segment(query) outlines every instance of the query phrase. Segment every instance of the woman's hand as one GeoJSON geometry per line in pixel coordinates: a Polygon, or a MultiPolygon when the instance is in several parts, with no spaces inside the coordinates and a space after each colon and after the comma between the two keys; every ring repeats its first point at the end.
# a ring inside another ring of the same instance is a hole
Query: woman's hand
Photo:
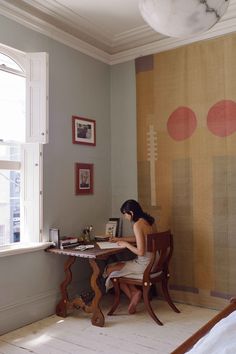
{"type": "Polygon", "coordinates": [[[118,246],[124,247],[128,247],[130,245],[129,242],[125,241],[123,241],[119,240],[117,243],[118,246]]]}
{"type": "Polygon", "coordinates": [[[113,237],[113,236],[109,238],[109,241],[112,242],[117,242],[121,239],[117,237],[113,237]]]}
{"type": "Polygon", "coordinates": [[[118,242],[122,240],[123,241],[125,241],[131,243],[136,243],[136,239],[135,236],[127,236],[117,237],[111,236],[109,239],[110,242],[118,242]]]}

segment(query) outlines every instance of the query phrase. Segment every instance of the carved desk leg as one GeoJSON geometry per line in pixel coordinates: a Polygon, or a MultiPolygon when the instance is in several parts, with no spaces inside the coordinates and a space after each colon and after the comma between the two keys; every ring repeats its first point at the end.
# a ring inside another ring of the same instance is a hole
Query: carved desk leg
{"type": "Polygon", "coordinates": [[[91,288],[94,290],[95,294],[91,304],[92,314],[92,318],[91,320],[93,325],[97,326],[102,327],[104,326],[105,322],[104,316],[100,308],[99,304],[102,296],[102,292],[97,284],[97,280],[100,273],[100,270],[95,260],[91,259],[90,258],[89,263],[93,270],[93,273],[91,279],[91,288]]]}
{"type": "Polygon", "coordinates": [[[65,278],[63,282],[62,282],[60,286],[61,292],[61,299],[57,306],[56,307],[56,313],[58,316],[65,317],[67,316],[67,305],[69,302],[68,294],[67,289],[68,285],[71,283],[72,277],[71,265],[75,262],[76,258],[77,257],[71,256],[69,256],[64,265],[65,278]]]}

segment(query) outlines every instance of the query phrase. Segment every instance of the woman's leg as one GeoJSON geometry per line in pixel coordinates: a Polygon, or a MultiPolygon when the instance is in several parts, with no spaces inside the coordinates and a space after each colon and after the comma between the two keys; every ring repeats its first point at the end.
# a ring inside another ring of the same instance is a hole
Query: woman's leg
{"type": "MultiPolygon", "coordinates": [[[[129,299],[130,300],[130,304],[128,309],[130,314],[135,313],[136,311],[136,307],[140,300],[142,295],[142,292],[133,285],[122,283],[120,286],[121,289],[129,299]]],[[[110,264],[108,265],[106,271],[106,275],[109,276],[112,272],[121,270],[124,267],[125,263],[123,262],[118,262],[120,263],[110,264]]]]}
{"type": "Polygon", "coordinates": [[[131,294],[131,300],[129,305],[128,310],[130,314],[134,314],[136,311],[137,304],[140,302],[142,295],[142,291],[138,289],[135,285],[129,285],[129,289],[131,294]]]}
{"type": "Polygon", "coordinates": [[[128,285],[124,283],[121,283],[120,286],[121,289],[129,299],[130,301],[132,297],[132,294],[128,285]]]}
{"type": "Polygon", "coordinates": [[[126,264],[122,262],[118,262],[120,263],[110,264],[108,265],[106,269],[106,275],[109,276],[112,272],[121,270],[124,266],[126,264]]]}
{"type": "Polygon", "coordinates": [[[111,287],[112,289],[113,285],[110,276],[110,274],[113,279],[113,275],[112,273],[119,271],[124,267],[125,263],[121,262],[117,263],[109,264],[104,271],[103,276],[105,278],[106,278],[105,284],[106,290],[107,292],[111,287]]]}
{"type": "MultiPolygon", "coordinates": [[[[106,271],[106,275],[109,276],[112,272],[121,270],[124,266],[125,264],[124,262],[121,262],[117,263],[108,265],[106,271]]],[[[121,289],[130,300],[131,300],[132,296],[132,294],[130,290],[128,285],[123,283],[120,286],[121,289]]]]}

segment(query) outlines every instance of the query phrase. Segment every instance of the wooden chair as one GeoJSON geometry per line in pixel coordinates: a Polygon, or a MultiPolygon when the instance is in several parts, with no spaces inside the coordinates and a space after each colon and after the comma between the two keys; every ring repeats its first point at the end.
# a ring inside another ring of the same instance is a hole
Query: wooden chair
{"type": "Polygon", "coordinates": [[[155,233],[147,235],[147,251],[152,253],[150,261],[144,272],[142,279],[137,279],[133,278],[123,277],[112,278],[113,283],[115,292],[114,302],[112,307],[108,313],[108,315],[112,315],[117,308],[120,302],[120,284],[122,283],[131,284],[142,287],[143,297],[145,306],[148,311],[150,315],[157,324],[162,325],[164,324],[158,319],[153,310],[151,306],[150,301],[149,291],[152,285],[161,282],[162,286],[162,289],[165,299],[173,310],[178,313],[180,312],[174,304],[171,298],[168,290],[169,270],[169,264],[173,251],[173,237],[170,230],[163,232],[155,233]]]}

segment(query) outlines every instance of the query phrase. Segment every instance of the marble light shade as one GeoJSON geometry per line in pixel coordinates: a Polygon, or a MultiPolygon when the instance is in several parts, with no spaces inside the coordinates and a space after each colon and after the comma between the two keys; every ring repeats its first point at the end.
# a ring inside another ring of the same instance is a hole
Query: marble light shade
{"type": "Polygon", "coordinates": [[[154,30],[167,36],[180,38],[189,36],[206,31],[219,21],[219,20],[225,12],[229,4],[229,0],[139,0],[139,7],[141,14],[144,19],[154,30]]]}

